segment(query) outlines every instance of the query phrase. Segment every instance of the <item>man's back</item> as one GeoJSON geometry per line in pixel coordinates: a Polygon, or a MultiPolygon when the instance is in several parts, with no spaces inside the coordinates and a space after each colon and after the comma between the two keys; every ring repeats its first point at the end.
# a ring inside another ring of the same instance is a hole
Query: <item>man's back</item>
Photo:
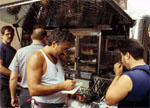
{"type": "MultiPolygon", "coordinates": [[[[106,93],[106,102],[108,105],[112,105],[117,104],[119,103],[119,107],[123,108],[128,107],[132,108],[133,107],[140,107],[142,106],[138,104],[140,103],[142,103],[149,90],[148,90],[150,86],[149,78],[150,78],[148,73],[142,70],[137,69],[140,68],[147,68],[147,70],[149,70],[149,66],[147,65],[146,64],[143,58],[144,54],[144,47],[138,40],[134,39],[126,39],[124,40],[118,41],[117,45],[116,46],[116,50],[120,52],[121,54],[121,62],[119,62],[115,63],[114,68],[114,70],[115,76],[106,93]],[[126,73],[123,73],[123,65],[127,70],[131,70],[130,71],[126,73]],[[135,68],[136,70],[131,71],[135,68]],[[132,106],[131,105],[130,107],[131,103],[133,103],[132,106]],[[136,102],[137,104],[135,104],[136,102]],[[124,103],[126,104],[123,104],[124,103]],[[140,106],[137,106],[138,105],[140,106]]],[[[145,104],[144,105],[145,107],[145,104]]]]}
{"type": "Polygon", "coordinates": [[[142,66],[137,66],[133,68],[128,72],[125,72],[124,75],[128,75],[131,79],[133,84],[133,88],[131,92],[129,92],[129,93],[125,99],[124,99],[120,102],[119,102],[118,106],[119,108],[132,107],[136,108],[141,107],[149,107],[149,88],[150,90],[149,86],[150,84],[149,80],[150,76],[149,75],[150,69],[148,65],[140,65],[142,66]]]}
{"type": "Polygon", "coordinates": [[[18,50],[14,58],[9,67],[10,70],[14,72],[20,73],[21,77],[21,85],[23,88],[27,88],[26,73],[25,75],[26,68],[26,64],[29,57],[30,56],[35,52],[40,49],[44,47],[44,44],[43,44],[39,42],[34,42],[30,45],[25,47],[18,50]]]}
{"type": "Polygon", "coordinates": [[[18,50],[17,53],[12,61],[10,66],[9,67],[10,71],[11,69],[11,74],[9,84],[9,86],[11,94],[11,105],[14,107],[18,107],[18,105],[22,108],[26,108],[30,107],[31,103],[26,101],[30,98],[31,98],[30,94],[29,94],[26,78],[26,67],[27,61],[29,57],[30,56],[35,52],[40,49],[43,48],[46,40],[47,32],[42,28],[38,28],[34,29],[31,35],[31,39],[33,43],[30,45],[25,47],[18,50]],[[18,104],[18,99],[16,95],[17,84],[19,75],[20,75],[21,82],[20,84],[22,88],[20,92],[19,98],[19,102],[18,104]]]}

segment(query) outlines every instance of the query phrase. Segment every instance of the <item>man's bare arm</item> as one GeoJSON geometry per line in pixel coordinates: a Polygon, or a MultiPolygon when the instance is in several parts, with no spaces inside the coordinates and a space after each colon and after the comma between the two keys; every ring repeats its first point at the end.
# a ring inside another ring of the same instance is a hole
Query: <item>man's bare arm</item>
{"type": "Polygon", "coordinates": [[[71,80],[68,80],[62,83],[57,84],[53,85],[44,85],[40,84],[42,75],[43,75],[43,64],[45,59],[42,57],[37,53],[36,53],[30,57],[27,63],[27,79],[29,91],[31,96],[40,96],[49,95],[57,92],[63,90],[70,90],[74,88],[75,82],[71,80]]]}
{"type": "Polygon", "coordinates": [[[11,94],[11,98],[16,98],[16,91],[18,79],[18,73],[14,72],[11,72],[9,83],[10,92],[11,94]]]}
{"type": "Polygon", "coordinates": [[[122,76],[118,79],[117,77],[115,78],[114,79],[110,86],[112,87],[108,88],[105,99],[106,99],[106,103],[109,105],[114,105],[118,103],[120,101],[126,97],[130,90],[129,87],[129,83],[131,83],[129,78],[127,77],[129,76],[124,75],[122,76]]]}
{"type": "Polygon", "coordinates": [[[17,98],[16,91],[18,79],[19,74],[15,72],[11,72],[9,83],[9,85],[11,96],[11,104],[13,107],[18,106],[18,101],[15,100],[19,100],[17,98]]]}
{"type": "Polygon", "coordinates": [[[0,74],[7,75],[5,76],[10,76],[11,71],[5,67],[3,65],[3,60],[0,59],[0,74]]]}
{"type": "Polygon", "coordinates": [[[130,78],[126,75],[122,75],[121,77],[123,66],[119,64],[121,63],[116,63],[114,66],[115,77],[109,87],[106,93],[106,98],[105,96],[106,102],[108,105],[114,105],[116,104],[127,96],[127,95],[132,88],[132,82],[130,78]]]}

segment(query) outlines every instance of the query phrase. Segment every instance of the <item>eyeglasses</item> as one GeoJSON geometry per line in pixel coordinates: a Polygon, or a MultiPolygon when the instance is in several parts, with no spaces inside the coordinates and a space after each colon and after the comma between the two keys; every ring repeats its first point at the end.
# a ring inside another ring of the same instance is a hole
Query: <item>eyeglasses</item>
{"type": "Polygon", "coordinates": [[[61,48],[62,52],[66,52],[71,48],[61,48]]]}

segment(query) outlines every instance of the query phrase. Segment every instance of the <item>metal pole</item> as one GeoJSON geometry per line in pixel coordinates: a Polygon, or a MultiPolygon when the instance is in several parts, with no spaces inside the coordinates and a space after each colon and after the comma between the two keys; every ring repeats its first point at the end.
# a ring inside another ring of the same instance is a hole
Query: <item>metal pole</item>
{"type": "Polygon", "coordinates": [[[97,72],[98,76],[100,73],[100,63],[101,51],[101,30],[99,34],[98,32],[99,41],[98,46],[98,59],[97,72]]]}
{"type": "Polygon", "coordinates": [[[17,34],[17,36],[20,43],[20,39],[19,34],[17,28],[19,27],[18,24],[13,24],[13,28],[14,26],[17,34]]]}

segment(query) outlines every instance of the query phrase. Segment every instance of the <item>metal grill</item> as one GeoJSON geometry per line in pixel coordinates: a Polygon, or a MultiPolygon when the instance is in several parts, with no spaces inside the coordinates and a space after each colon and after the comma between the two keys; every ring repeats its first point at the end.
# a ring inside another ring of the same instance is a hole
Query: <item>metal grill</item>
{"type": "Polygon", "coordinates": [[[102,97],[104,97],[107,89],[110,84],[112,81],[112,79],[105,78],[96,76],[94,76],[93,79],[93,83],[91,84],[92,86],[90,88],[93,93],[97,94],[97,98],[102,100],[102,97]]]}

